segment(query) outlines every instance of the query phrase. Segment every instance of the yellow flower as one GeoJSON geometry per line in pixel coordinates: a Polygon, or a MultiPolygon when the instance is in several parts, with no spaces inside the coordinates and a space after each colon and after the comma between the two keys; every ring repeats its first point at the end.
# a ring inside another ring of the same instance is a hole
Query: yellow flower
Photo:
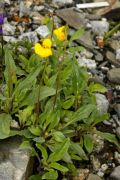
{"type": "Polygon", "coordinates": [[[50,39],[45,39],[44,41],[43,39],[42,46],[40,43],[36,43],[34,47],[35,51],[36,54],[44,58],[46,58],[52,55],[52,48],[51,50],[52,43],[50,39]]]}
{"type": "Polygon", "coordinates": [[[63,26],[59,28],[54,30],[54,33],[60,41],[63,41],[67,39],[66,30],[65,26],[63,26]]]}
{"type": "Polygon", "coordinates": [[[42,46],[45,48],[51,48],[52,44],[52,43],[51,39],[47,38],[43,40],[42,46]]]}

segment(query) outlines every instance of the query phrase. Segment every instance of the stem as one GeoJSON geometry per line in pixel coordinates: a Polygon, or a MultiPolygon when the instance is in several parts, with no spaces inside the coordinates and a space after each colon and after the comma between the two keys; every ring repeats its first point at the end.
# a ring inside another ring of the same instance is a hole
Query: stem
{"type": "Polygon", "coordinates": [[[38,97],[36,107],[36,126],[38,123],[38,121],[40,113],[40,91],[43,80],[45,73],[48,62],[47,59],[46,60],[43,71],[40,83],[39,82],[38,93],[38,97]]]}
{"type": "Polygon", "coordinates": [[[113,33],[117,31],[118,30],[120,26],[120,21],[119,24],[118,24],[107,33],[106,32],[105,39],[106,39],[113,35],[113,33]]]}

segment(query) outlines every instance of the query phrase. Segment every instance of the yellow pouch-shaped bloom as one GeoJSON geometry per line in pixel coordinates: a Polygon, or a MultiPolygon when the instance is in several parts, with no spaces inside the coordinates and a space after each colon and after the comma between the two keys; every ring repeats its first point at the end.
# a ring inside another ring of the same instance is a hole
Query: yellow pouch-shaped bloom
{"type": "Polygon", "coordinates": [[[65,26],[63,26],[59,28],[54,30],[54,33],[59,40],[62,41],[63,41],[67,39],[66,30],[65,26]]]}
{"type": "Polygon", "coordinates": [[[35,51],[35,53],[44,58],[46,58],[52,55],[52,51],[51,48],[44,48],[43,45],[42,47],[40,43],[36,43],[34,47],[35,51]]]}
{"type": "Polygon", "coordinates": [[[52,43],[51,39],[47,38],[43,40],[42,45],[44,48],[51,48],[52,47],[52,43]]]}

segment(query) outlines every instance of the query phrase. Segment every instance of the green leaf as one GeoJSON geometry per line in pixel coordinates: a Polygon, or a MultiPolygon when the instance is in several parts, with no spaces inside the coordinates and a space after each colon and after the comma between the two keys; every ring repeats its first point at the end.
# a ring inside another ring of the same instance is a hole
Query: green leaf
{"type": "Polygon", "coordinates": [[[94,118],[94,121],[92,125],[94,125],[94,126],[99,123],[105,121],[103,120],[108,120],[110,118],[110,114],[106,113],[107,114],[99,115],[99,116],[94,118]]]}
{"type": "Polygon", "coordinates": [[[33,82],[37,79],[36,78],[38,75],[41,69],[40,68],[39,66],[35,71],[31,72],[27,77],[28,78],[26,78],[22,81],[20,81],[20,82],[16,88],[14,93],[17,95],[15,96],[19,95],[19,94],[22,90],[31,88],[33,86],[33,82]]]}
{"type": "Polygon", "coordinates": [[[34,141],[41,144],[45,142],[45,139],[42,137],[37,137],[32,140],[34,141]]]}
{"type": "Polygon", "coordinates": [[[83,49],[85,48],[81,46],[78,46],[74,47],[70,47],[69,50],[71,53],[75,53],[81,51],[85,50],[83,49]]]}
{"type": "Polygon", "coordinates": [[[58,131],[54,132],[53,135],[54,139],[58,142],[63,142],[63,141],[65,138],[64,134],[62,132],[58,131]]]}
{"type": "Polygon", "coordinates": [[[69,121],[64,127],[66,127],[70,125],[71,124],[75,123],[76,121],[80,121],[79,122],[84,119],[88,118],[90,116],[91,112],[93,112],[96,107],[94,106],[96,105],[88,104],[86,105],[85,105],[79,108],[73,115],[69,121]]]}
{"type": "Polygon", "coordinates": [[[71,157],[68,152],[65,152],[62,158],[63,161],[67,163],[73,163],[71,159],[71,157]]]}
{"type": "Polygon", "coordinates": [[[108,141],[116,145],[117,146],[119,147],[117,148],[120,148],[120,144],[117,139],[115,135],[110,133],[98,132],[100,136],[103,136],[101,137],[108,141]]]}
{"type": "Polygon", "coordinates": [[[39,148],[42,154],[43,160],[46,162],[48,158],[48,156],[47,151],[45,147],[39,143],[36,143],[36,148],[37,146],[38,150],[39,148]]]}
{"type": "Polygon", "coordinates": [[[36,126],[31,126],[27,128],[29,129],[29,130],[33,135],[37,136],[40,136],[41,132],[40,128],[38,126],[34,127],[36,126]]]}
{"type": "Polygon", "coordinates": [[[6,49],[5,52],[5,69],[4,74],[8,90],[8,94],[10,98],[11,97],[13,92],[13,84],[15,84],[17,80],[16,73],[16,66],[14,60],[12,56],[12,52],[10,50],[6,49]]]}
{"type": "Polygon", "coordinates": [[[81,146],[77,143],[71,142],[71,148],[74,152],[75,153],[79,155],[82,159],[87,160],[88,160],[88,159],[84,151],[81,146]]]}
{"type": "MultiPolygon", "coordinates": [[[[20,105],[20,107],[27,105],[35,105],[33,104],[37,103],[38,99],[39,86],[35,87],[37,88],[33,88],[32,92],[25,98],[23,100],[20,105]]],[[[40,95],[39,99],[40,101],[50,96],[51,96],[55,95],[56,91],[54,88],[45,86],[41,86],[40,89],[40,95]]]]}
{"type": "Polygon", "coordinates": [[[29,141],[27,140],[26,140],[22,142],[19,148],[20,149],[25,149],[32,150],[32,147],[29,141]]]}
{"type": "Polygon", "coordinates": [[[51,122],[49,121],[50,123],[48,129],[48,131],[50,131],[56,127],[59,123],[60,119],[60,111],[58,110],[55,111],[57,112],[52,112],[51,115],[51,117],[49,117],[49,120],[51,119],[51,122]]]}
{"type": "Polygon", "coordinates": [[[48,180],[46,179],[55,180],[58,178],[58,174],[57,171],[53,170],[50,171],[46,173],[42,176],[42,179],[45,179],[48,180]]]}
{"type": "Polygon", "coordinates": [[[78,39],[84,34],[84,29],[82,28],[76,31],[75,32],[71,37],[70,40],[70,42],[78,39]]]}
{"type": "Polygon", "coordinates": [[[65,101],[62,106],[63,106],[64,109],[69,109],[74,103],[75,99],[74,95],[73,97],[65,101]]]}
{"type": "Polygon", "coordinates": [[[69,138],[66,139],[62,142],[64,143],[61,143],[60,147],[54,152],[51,154],[50,155],[48,161],[51,162],[57,161],[61,160],[63,156],[65,153],[66,152],[67,152],[70,145],[70,141],[69,138]]]}
{"type": "Polygon", "coordinates": [[[93,150],[93,141],[91,136],[87,134],[85,135],[84,136],[84,145],[88,153],[91,153],[93,150]]]}
{"type": "Polygon", "coordinates": [[[93,93],[96,92],[104,93],[107,92],[107,87],[106,89],[103,85],[99,84],[95,83],[97,84],[91,83],[88,88],[89,92],[93,93]]]}
{"type": "Polygon", "coordinates": [[[8,114],[3,113],[1,114],[0,115],[0,139],[4,139],[8,137],[9,137],[10,131],[10,124],[12,120],[11,116],[8,114]]]}
{"type": "Polygon", "coordinates": [[[31,180],[42,180],[42,177],[39,175],[33,175],[28,179],[31,180]]]}
{"type": "Polygon", "coordinates": [[[62,172],[66,173],[69,169],[64,166],[59,164],[55,162],[52,163],[48,165],[50,166],[48,167],[53,168],[62,172]]]}

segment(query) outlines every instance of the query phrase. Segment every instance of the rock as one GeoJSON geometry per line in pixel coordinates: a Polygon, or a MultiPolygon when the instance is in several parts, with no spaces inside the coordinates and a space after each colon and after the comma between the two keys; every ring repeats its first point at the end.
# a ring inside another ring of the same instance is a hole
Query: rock
{"type": "Polygon", "coordinates": [[[117,127],[116,132],[117,135],[120,140],[120,127],[117,127]]]}
{"type": "Polygon", "coordinates": [[[43,22],[44,18],[40,13],[36,12],[32,12],[31,15],[32,18],[34,23],[39,25],[43,22]]]}
{"type": "Polygon", "coordinates": [[[70,26],[76,29],[78,29],[84,26],[85,24],[86,19],[85,21],[85,15],[82,13],[77,12],[72,8],[66,8],[64,9],[58,10],[56,11],[56,15],[61,18],[70,26]]]}
{"type": "Polygon", "coordinates": [[[116,52],[116,61],[117,59],[120,63],[120,49],[117,49],[116,52]]]}
{"type": "Polygon", "coordinates": [[[26,150],[20,150],[19,147],[21,143],[21,138],[17,137],[11,137],[13,138],[6,139],[1,141],[0,146],[0,179],[3,180],[26,180],[31,175],[32,171],[33,162],[31,160],[29,152],[26,150]]]}
{"type": "Polygon", "coordinates": [[[114,153],[114,158],[120,165],[120,152],[119,154],[116,150],[114,153]]]}
{"type": "Polygon", "coordinates": [[[100,136],[98,134],[94,134],[93,137],[94,147],[93,151],[96,153],[97,152],[98,153],[103,149],[104,145],[104,139],[100,136]]]}
{"type": "Polygon", "coordinates": [[[85,67],[87,67],[89,69],[95,69],[96,68],[96,64],[95,60],[89,59],[87,59],[84,57],[80,58],[78,60],[79,65],[85,67]]]}
{"type": "Polygon", "coordinates": [[[114,107],[115,111],[116,111],[119,118],[120,118],[120,104],[116,104],[114,107]]]}
{"type": "Polygon", "coordinates": [[[93,166],[94,171],[98,171],[99,170],[101,165],[99,159],[98,161],[98,157],[97,159],[94,155],[91,155],[90,158],[91,162],[93,166]]]}
{"type": "Polygon", "coordinates": [[[92,174],[90,173],[87,179],[88,180],[102,180],[98,175],[94,174],[92,174]]]}
{"type": "Polygon", "coordinates": [[[101,170],[104,172],[108,169],[108,165],[106,164],[102,164],[101,166],[101,170]]]}
{"type": "Polygon", "coordinates": [[[98,62],[99,62],[103,61],[104,58],[102,54],[98,52],[95,56],[95,60],[98,62]]]}
{"type": "Polygon", "coordinates": [[[75,180],[85,180],[89,173],[89,169],[84,169],[80,168],[82,169],[77,169],[77,175],[72,179],[75,180]]]}
{"type": "Polygon", "coordinates": [[[39,6],[34,6],[34,9],[32,10],[37,11],[41,11],[46,7],[42,5],[39,6]]]}
{"type": "MultiPolygon", "coordinates": [[[[118,37],[112,36],[114,37],[114,38],[111,38],[109,42],[109,45],[112,49],[116,51],[116,49],[119,49],[120,48],[120,44],[119,37],[118,39],[119,35],[118,33],[118,36],[118,37]],[[117,39],[113,39],[115,38],[116,38],[117,39]]],[[[116,34],[116,36],[117,36],[117,35],[116,34]]]]}
{"type": "Polygon", "coordinates": [[[58,5],[59,7],[72,4],[73,2],[73,0],[52,0],[52,3],[58,5]]]}
{"type": "Polygon", "coordinates": [[[116,57],[115,53],[111,52],[112,51],[107,51],[106,53],[106,57],[108,61],[116,67],[120,67],[120,63],[116,58],[116,57]]]}
{"type": "Polygon", "coordinates": [[[37,34],[41,36],[43,38],[45,38],[48,34],[49,36],[50,32],[47,26],[45,25],[43,25],[39,27],[34,31],[38,33],[37,34]]]}
{"type": "Polygon", "coordinates": [[[110,70],[109,70],[107,74],[107,76],[110,82],[111,81],[113,83],[120,84],[120,68],[114,68],[110,70]]]}
{"type": "Polygon", "coordinates": [[[3,31],[4,34],[7,35],[14,35],[16,28],[17,27],[10,25],[12,24],[6,23],[4,23],[2,27],[3,31]]]}
{"type": "Polygon", "coordinates": [[[109,103],[106,97],[105,96],[105,95],[97,93],[95,94],[96,98],[97,106],[101,114],[107,113],[109,105],[109,103]]]}
{"type": "Polygon", "coordinates": [[[91,21],[90,24],[91,22],[91,27],[93,32],[95,35],[104,36],[105,33],[108,32],[109,28],[109,24],[105,18],[104,18],[100,21],[91,21]]]}
{"type": "Polygon", "coordinates": [[[19,37],[20,40],[28,40],[33,43],[35,43],[39,41],[38,36],[37,38],[37,33],[35,32],[27,32],[25,33],[24,33],[21,35],[19,37]]]}
{"type": "Polygon", "coordinates": [[[111,178],[114,178],[114,180],[120,180],[120,166],[117,166],[117,168],[116,166],[110,175],[111,178]]]}
{"type": "Polygon", "coordinates": [[[30,14],[30,5],[32,4],[27,4],[26,2],[22,1],[21,0],[19,7],[19,15],[20,17],[25,16],[30,14]]]}

